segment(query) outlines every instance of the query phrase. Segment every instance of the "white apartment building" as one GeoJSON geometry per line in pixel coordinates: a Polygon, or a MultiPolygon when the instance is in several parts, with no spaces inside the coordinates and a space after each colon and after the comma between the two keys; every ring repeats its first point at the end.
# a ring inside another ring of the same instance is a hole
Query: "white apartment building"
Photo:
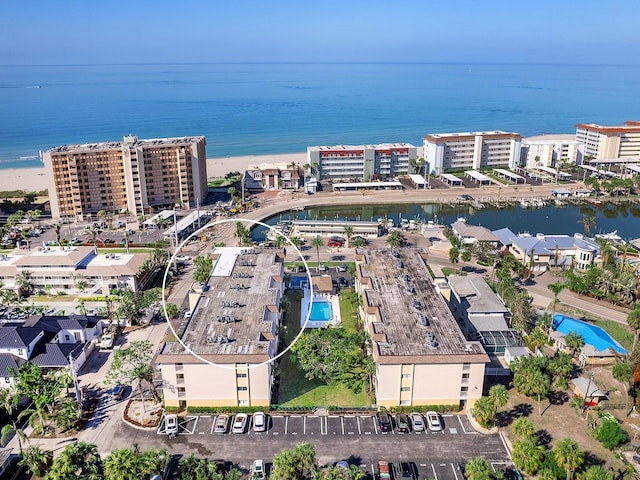
{"type": "Polygon", "coordinates": [[[381,177],[385,177],[408,173],[410,159],[417,159],[417,147],[407,143],[389,143],[387,144],[351,146],[313,146],[307,148],[307,159],[314,172],[318,172],[319,178],[333,178],[338,179],[357,178],[368,181],[381,177]]]}
{"type": "Polygon", "coordinates": [[[528,169],[542,166],[549,167],[555,167],[556,162],[565,162],[569,164],[581,164],[582,158],[582,152],[580,148],[580,143],[573,134],[555,134],[551,135],[543,135],[527,137],[522,139],[520,166],[528,169]]]}
{"type": "Polygon", "coordinates": [[[487,132],[477,132],[430,134],[423,137],[423,147],[424,157],[431,173],[437,175],[453,170],[476,170],[484,168],[494,168],[506,166],[512,169],[516,167],[520,161],[521,137],[518,133],[510,133],[502,131],[491,131],[487,132]]]}
{"type": "Polygon", "coordinates": [[[576,139],[582,146],[584,152],[584,156],[588,156],[598,160],[606,160],[615,159],[623,157],[640,157],[640,121],[628,121],[620,126],[604,126],[596,124],[576,124],[576,139]]]}
{"type": "Polygon", "coordinates": [[[136,136],[128,135],[120,142],[104,142],[75,145],[63,145],[49,150],[41,154],[49,184],[49,194],[53,218],[74,217],[81,219],[85,216],[103,210],[110,212],[129,212],[137,216],[144,214],[148,208],[181,206],[191,208],[204,201],[208,192],[206,166],[206,141],[204,136],[140,140],[136,136]]]}

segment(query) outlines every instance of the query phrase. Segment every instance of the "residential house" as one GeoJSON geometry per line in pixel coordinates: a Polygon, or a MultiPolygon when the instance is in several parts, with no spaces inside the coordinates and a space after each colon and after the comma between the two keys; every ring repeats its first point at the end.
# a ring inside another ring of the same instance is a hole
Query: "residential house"
{"type": "Polygon", "coordinates": [[[293,189],[297,189],[303,185],[304,176],[302,168],[298,164],[281,162],[282,163],[270,164],[263,163],[258,165],[249,166],[245,172],[244,176],[245,188],[252,192],[268,190],[293,189]]]}

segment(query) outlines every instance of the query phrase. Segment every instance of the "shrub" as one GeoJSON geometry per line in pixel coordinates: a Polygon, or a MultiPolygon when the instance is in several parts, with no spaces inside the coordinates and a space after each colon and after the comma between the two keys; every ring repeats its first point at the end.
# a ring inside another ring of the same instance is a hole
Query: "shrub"
{"type": "Polygon", "coordinates": [[[605,448],[611,450],[617,446],[625,443],[629,440],[627,435],[617,422],[609,420],[605,420],[595,431],[595,438],[602,443],[605,448]]]}

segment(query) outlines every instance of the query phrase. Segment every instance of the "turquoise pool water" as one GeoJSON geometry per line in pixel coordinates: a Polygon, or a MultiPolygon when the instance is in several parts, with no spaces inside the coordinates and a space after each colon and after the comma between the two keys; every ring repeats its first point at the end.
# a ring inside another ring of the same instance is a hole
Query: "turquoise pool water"
{"type": "Polygon", "coordinates": [[[554,314],[554,329],[565,335],[573,331],[583,338],[585,343],[594,346],[599,352],[610,348],[621,354],[627,354],[626,350],[619,345],[616,341],[612,339],[608,333],[599,327],[576,319],[559,314],[554,314]]]}
{"type": "Polygon", "coordinates": [[[327,321],[331,320],[331,314],[332,310],[330,302],[314,301],[312,306],[309,321],[327,321]]]}

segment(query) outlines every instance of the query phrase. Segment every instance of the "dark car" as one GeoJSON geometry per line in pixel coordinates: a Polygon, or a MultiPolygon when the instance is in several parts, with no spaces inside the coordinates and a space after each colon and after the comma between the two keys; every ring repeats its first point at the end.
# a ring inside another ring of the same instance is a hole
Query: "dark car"
{"type": "Polygon", "coordinates": [[[120,400],[123,398],[125,391],[125,386],[120,384],[117,384],[109,390],[109,396],[114,399],[120,400]]]}
{"type": "Polygon", "coordinates": [[[407,462],[401,462],[400,465],[400,479],[403,480],[415,480],[415,477],[411,464],[407,462]]]}
{"type": "Polygon", "coordinates": [[[387,413],[383,412],[378,412],[377,417],[379,428],[381,432],[391,432],[393,428],[391,420],[391,418],[387,413]]]}
{"type": "Polygon", "coordinates": [[[409,420],[407,415],[401,413],[396,416],[396,420],[398,431],[402,433],[410,433],[410,427],[409,420]]]}

